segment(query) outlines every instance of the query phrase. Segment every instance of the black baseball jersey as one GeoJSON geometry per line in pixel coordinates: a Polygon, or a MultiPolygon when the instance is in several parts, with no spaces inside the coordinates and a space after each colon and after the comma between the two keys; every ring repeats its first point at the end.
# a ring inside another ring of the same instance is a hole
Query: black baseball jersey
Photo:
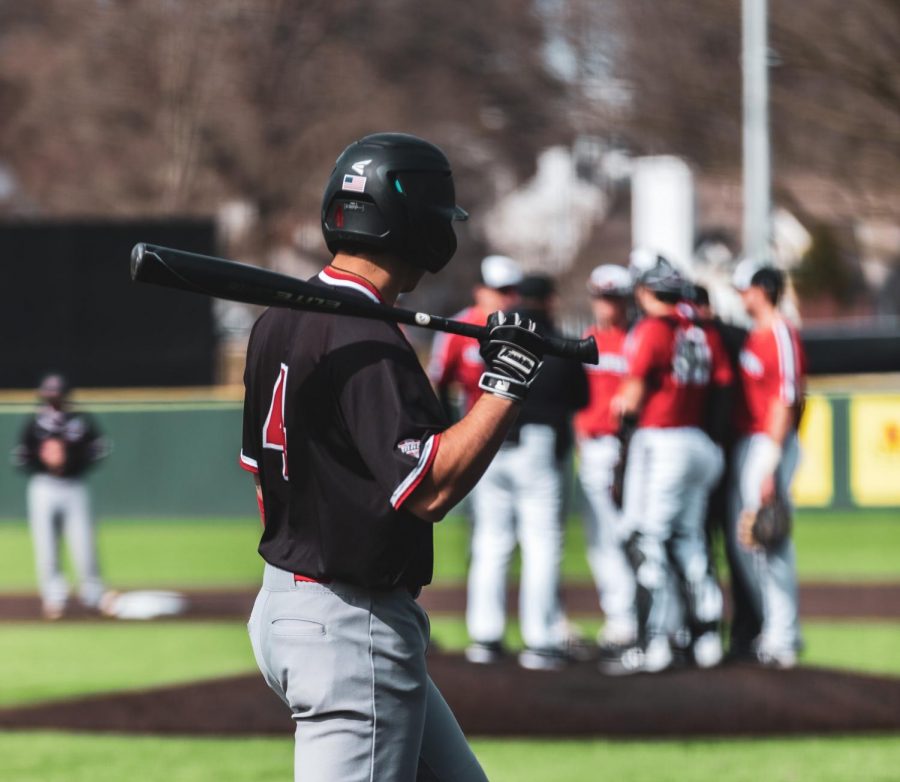
{"type": "Polygon", "coordinates": [[[65,446],[66,460],[59,477],[77,478],[109,453],[109,447],[91,416],[82,412],[56,409],[45,405],[27,422],[21,433],[18,445],[13,453],[13,460],[18,466],[31,473],[47,473],[47,469],[40,459],[40,449],[43,442],[50,439],[60,439],[65,446]]]}
{"type": "MultiPolygon", "coordinates": [[[[255,324],[248,344],[241,466],[258,474],[262,488],[264,529],[258,552],[269,564],[317,580],[335,579],[378,590],[403,585],[414,591],[432,580],[432,525],[404,510],[403,504],[431,468],[446,424],[442,409],[411,347],[397,325],[345,316],[275,309],[267,310],[255,324]]],[[[334,285],[377,301],[377,291],[329,267],[311,282],[324,286],[334,285]]]]}

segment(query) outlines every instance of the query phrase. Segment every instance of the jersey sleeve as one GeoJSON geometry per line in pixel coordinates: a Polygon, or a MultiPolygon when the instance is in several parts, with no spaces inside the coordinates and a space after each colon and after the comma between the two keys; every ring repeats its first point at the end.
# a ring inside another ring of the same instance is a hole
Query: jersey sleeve
{"type": "MultiPolygon", "coordinates": [[[[244,382],[245,392],[243,409],[242,440],[238,461],[240,468],[255,474],[259,474],[259,462],[261,430],[257,425],[255,412],[256,408],[253,396],[253,385],[250,381],[250,374],[251,370],[248,360],[244,375],[244,382]]],[[[250,355],[248,345],[248,356],[250,355]]]]}
{"type": "Polygon", "coordinates": [[[112,452],[112,445],[109,440],[102,433],[95,419],[91,416],[85,414],[85,434],[83,440],[85,448],[85,457],[89,463],[95,463],[107,457],[112,452]]]}
{"type": "Polygon", "coordinates": [[[781,320],[776,323],[773,329],[773,333],[777,360],[776,365],[778,388],[778,398],[786,405],[794,405],[800,400],[802,385],[802,360],[799,354],[798,345],[795,335],[785,322],[781,320]]]}
{"type": "Polygon", "coordinates": [[[647,319],[637,324],[627,338],[625,349],[628,366],[628,374],[632,377],[647,378],[656,367],[661,363],[663,351],[666,345],[662,329],[666,326],[655,320],[647,319]]]}
{"type": "Polygon", "coordinates": [[[441,434],[447,424],[441,407],[412,349],[394,328],[385,324],[389,332],[381,338],[373,336],[348,348],[335,350],[331,356],[332,374],[341,415],[356,449],[394,509],[399,509],[428,473],[438,452],[441,434]]]}
{"type": "Polygon", "coordinates": [[[40,461],[38,456],[39,446],[36,434],[36,420],[32,417],[25,425],[20,434],[19,440],[12,452],[12,461],[15,466],[28,472],[34,471],[40,468],[40,461]]]}

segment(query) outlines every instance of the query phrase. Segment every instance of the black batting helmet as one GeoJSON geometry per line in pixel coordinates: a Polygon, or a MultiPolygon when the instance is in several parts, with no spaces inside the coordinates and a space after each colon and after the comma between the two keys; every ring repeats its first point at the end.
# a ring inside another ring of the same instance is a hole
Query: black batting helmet
{"type": "Polygon", "coordinates": [[[680,298],[684,292],[686,281],[675,267],[665,257],[657,254],[653,262],[638,272],[636,284],[644,287],[657,294],[661,294],[666,298],[676,297],[680,298]]]}
{"type": "Polygon", "coordinates": [[[347,251],[389,252],[416,267],[436,273],[453,257],[457,244],[452,222],[467,219],[468,215],[455,203],[455,190],[449,161],[438,147],[416,136],[399,133],[377,133],[365,137],[347,147],[338,158],[325,190],[322,206],[322,229],[330,252],[347,251]]]}

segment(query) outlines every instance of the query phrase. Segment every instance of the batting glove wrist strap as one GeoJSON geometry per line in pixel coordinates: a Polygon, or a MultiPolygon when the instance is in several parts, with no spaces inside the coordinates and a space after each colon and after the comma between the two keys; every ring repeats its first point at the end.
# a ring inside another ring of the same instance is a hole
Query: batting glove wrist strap
{"type": "Polygon", "coordinates": [[[481,376],[478,387],[487,392],[512,401],[520,403],[524,402],[529,390],[527,385],[523,383],[502,375],[486,371],[481,376]]]}
{"type": "Polygon", "coordinates": [[[523,401],[531,384],[541,368],[544,345],[543,339],[535,330],[535,323],[514,313],[508,315],[498,311],[489,317],[486,326],[488,332],[486,337],[481,340],[480,351],[486,365],[486,370],[479,382],[479,387],[492,393],[517,401],[523,401]]]}

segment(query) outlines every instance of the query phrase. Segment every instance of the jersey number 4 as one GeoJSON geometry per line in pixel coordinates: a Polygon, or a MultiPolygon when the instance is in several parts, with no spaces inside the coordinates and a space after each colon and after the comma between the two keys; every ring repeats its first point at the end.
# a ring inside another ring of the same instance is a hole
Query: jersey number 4
{"type": "Polygon", "coordinates": [[[274,387],[270,407],[263,428],[263,448],[282,452],[282,474],[284,479],[288,481],[287,440],[286,428],[284,421],[284,411],[288,373],[288,366],[282,363],[274,387]]]}

